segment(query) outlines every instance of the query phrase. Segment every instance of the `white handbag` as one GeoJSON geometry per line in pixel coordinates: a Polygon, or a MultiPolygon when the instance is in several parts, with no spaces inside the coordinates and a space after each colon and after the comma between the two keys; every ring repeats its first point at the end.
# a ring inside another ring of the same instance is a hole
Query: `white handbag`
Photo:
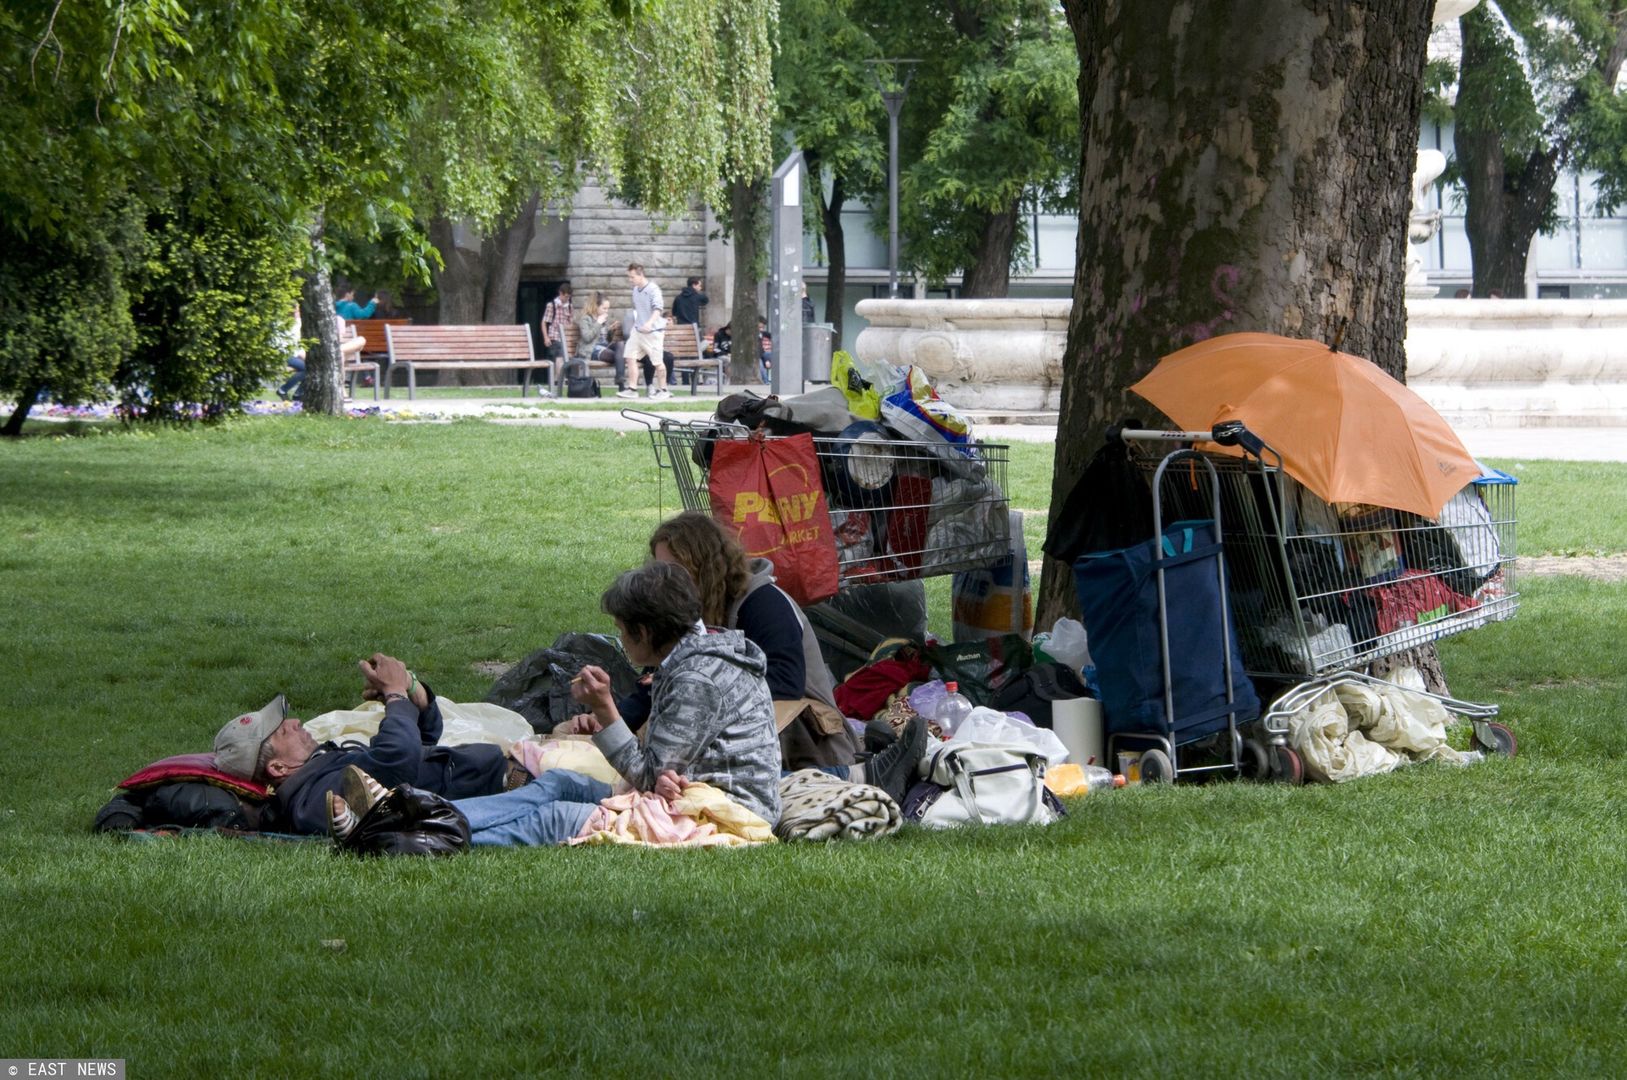
{"type": "Polygon", "coordinates": [[[904,816],[930,828],[948,828],[966,824],[1048,824],[1062,816],[1061,806],[1043,785],[1047,759],[1029,746],[1006,744],[973,744],[952,742],[939,745],[922,764],[927,782],[916,787],[906,802],[904,816]]]}

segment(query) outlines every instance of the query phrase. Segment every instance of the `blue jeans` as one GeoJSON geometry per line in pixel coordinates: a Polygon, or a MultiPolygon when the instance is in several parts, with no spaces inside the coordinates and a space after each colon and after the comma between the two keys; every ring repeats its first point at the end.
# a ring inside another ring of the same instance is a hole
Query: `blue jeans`
{"type": "Polygon", "coordinates": [[[477,846],[552,846],[564,843],[578,834],[599,802],[611,795],[611,786],[570,770],[556,769],[544,773],[520,788],[499,794],[456,800],[452,803],[468,820],[471,831],[471,844],[477,846]]]}
{"type": "Polygon", "coordinates": [[[293,370],[293,374],[278,388],[278,393],[285,397],[293,397],[301,385],[306,373],[306,366],[304,358],[296,355],[287,357],[287,365],[293,370]]]}

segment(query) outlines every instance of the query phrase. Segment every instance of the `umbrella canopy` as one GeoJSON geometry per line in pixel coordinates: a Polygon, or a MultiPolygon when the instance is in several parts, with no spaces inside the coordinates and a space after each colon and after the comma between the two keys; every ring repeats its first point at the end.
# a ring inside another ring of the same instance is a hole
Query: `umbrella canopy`
{"type": "Polygon", "coordinates": [[[1206,340],[1167,356],[1131,389],[1160,409],[1185,430],[1208,430],[1222,420],[1239,420],[1280,454],[1284,469],[1325,501],[1385,506],[1435,518],[1449,499],[1482,472],[1441,415],[1418,395],[1366,359],[1333,350],[1325,344],[1260,333],[1235,333],[1206,340]]]}

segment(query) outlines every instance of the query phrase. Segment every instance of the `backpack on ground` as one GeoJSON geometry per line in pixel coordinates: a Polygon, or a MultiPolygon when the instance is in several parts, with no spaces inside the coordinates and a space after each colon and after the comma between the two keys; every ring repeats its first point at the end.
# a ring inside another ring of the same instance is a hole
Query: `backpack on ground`
{"type": "Polygon", "coordinates": [[[917,821],[928,828],[949,828],[967,824],[1048,824],[1066,815],[1061,803],[1044,785],[1046,758],[1029,746],[958,743],[951,741],[939,745],[922,764],[927,778],[909,791],[903,810],[904,819],[917,821]]]}
{"type": "Polygon", "coordinates": [[[567,398],[596,398],[602,396],[602,389],[596,379],[590,374],[587,362],[580,360],[571,360],[565,364],[565,389],[567,398]]]}

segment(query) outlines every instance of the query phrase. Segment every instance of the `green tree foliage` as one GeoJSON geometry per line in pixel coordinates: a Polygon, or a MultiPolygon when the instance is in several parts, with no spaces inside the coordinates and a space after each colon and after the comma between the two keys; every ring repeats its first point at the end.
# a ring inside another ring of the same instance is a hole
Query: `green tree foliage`
{"type": "Polygon", "coordinates": [[[1459,19],[1464,37],[1456,100],[1452,108],[1435,107],[1454,121],[1456,161],[1450,178],[1460,179],[1465,187],[1466,223],[1474,268],[1473,295],[1522,295],[1526,256],[1535,234],[1555,226],[1554,183],[1564,168],[1598,169],[1602,174],[1600,208],[1608,211],[1627,199],[1627,98],[1615,89],[1627,51],[1627,0],[1488,0],[1459,19]]]}
{"type": "Polygon", "coordinates": [[[854,0],[807,0],[786,6],[781,13],[781,47],[773,68],[779,120],[789,142],[804,152],[808,173],[807,213],[810,228],[822,237],[823,259],[828,271],[825,321],[834,324],[840,340],[846,275],[846,252],[840,209],[850,196],[885,194],[886,140],[877,119],[884,115],[878,89],[866,60],[882,55],[868,30],[854,18],[854,0]]]}
{"type": "Polygon", "coordinates": [[[198,409],[204,417],[217,417],[257,395],[268,379],[282,375],[293,343],[288,340],[298,288],[289,268],[300,264],[304,240],[296,230],[241,231],[230,224],[238,220],[207,203],[181,213],[172,208],[148,221],[148,253],[137,279],[139,298],[131,309],[137,325],[136,345],[115,374],[125,413],[135,419],[186,420],[198,409]]]}
{"type": "Polygon", "coordinates": [[[136,339],[126,282],[126,267],[140,258],[145,241],[138,214],[117,208],[106,211],[103,220],[79,222],[81,227],[49,237],[40,229],[9,237],[5,255],[0,260],[0,392],[20,402],[2,432],[7,435],[19,434],[29,407],[41,392],[49,391],[64,401],[82,401],[106,392],[112,371],[128,356],[136,339]]]}
{"type": "Polygon", "coordinates": [[[900,219],[905,261],[934,283],[963,270],[963,296],[1005,296],[1013,259],[1021,257],[1028,239],[1022,211],[1026,199],[1051,207],[1072,207],[1078,193],[1078,59],[1060,9],[1039,0],[996,0],[987,4],[962,0],[933,0],[925,4],[878,4],[871,16],[886,20],[871,27],[874,37],[894,56],[920,57],[901,122],[900,219]]]}
{"type": "MultiPolygon", "coordinates": [[[[121,278],[164,293],[135,309],[140,319],[179,311],[179,289],[190,284],[251,333],[285,320],[286,283],[277,280],[273,264],[287,256],[287,274],[307,265],[307,328],[315,333],[305,399],[313,411],[338,410],[337,325],[332,316],[326,248],[330,233],[347,247],[394,243],[404,277],[425,281],[438,259],[424,228],[432,216],[499,224],[540,192],[570,192],[580,164],[636,188],[652,210],[676,209],[741,169],[765,168],[769,52],[761,46],[775,6],[768,0],[588,0],[542,5],[509,0],[255,0],[187,9],[172,0],[117,5],[13,4],[0,11],[0,236],[9,251],[60,252],[62,262],[104,250],[121,278]],[[160,273],[119,259],[120,245],[97,242],[109,208],[127,201],[165,223],[158,235],[160,273]],[[206,176],[218,197],[212,219],[192,212],[182,188],[206,176]],[[295,260],[283,240],[297,226],[308,236],[309,257],[295,260]],[[718,60],[720,28],[743,58],[726,65],[718,60]],[[722,70],[745,80],[720,93],[722,70]]],[[[69,399],[99,392],[125,355],[103,348],[80,363],[88,377],[64,381],[60,362],[10,355],[0,393],[40,384],[69,399]]],[[[151,356],[128,369],[154,374],[198,360],[221,342],[204,319],[188,319],[143,338],[177,350],[172,364],[151,356]]],[[[170,379],[161,396],[195,394],[213,406],[268,355],[263,345],[246,353],[246,368],[170,379]]],[[[40,335],[18,333],[8,338],[17,349],[40,335]]]]}

